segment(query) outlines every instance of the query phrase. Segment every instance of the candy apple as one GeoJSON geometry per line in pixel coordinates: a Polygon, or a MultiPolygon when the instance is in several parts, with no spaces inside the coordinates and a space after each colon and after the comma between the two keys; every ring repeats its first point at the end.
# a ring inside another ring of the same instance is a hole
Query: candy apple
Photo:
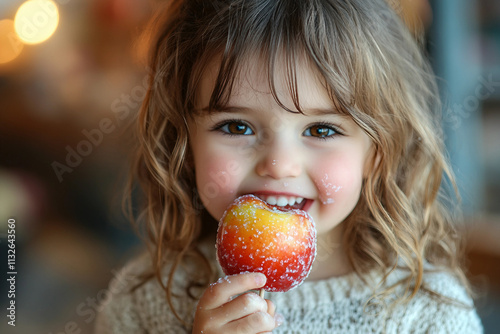
{"type": "Polygon", "coordinates": [[[287,291],[301,284],[309,274],[316,254],[316,231],[314,222],[308,213],[302,210],[288,210],[273,206],[253,195],[245,195],[236,199],[234,203],[227,209],[219,223],[216,246],[218,261],[226,275],[231,275],[246,272],[260,272],[266,275],[268,281],[264,287],[265,291],[282,292],[287,291]]]}

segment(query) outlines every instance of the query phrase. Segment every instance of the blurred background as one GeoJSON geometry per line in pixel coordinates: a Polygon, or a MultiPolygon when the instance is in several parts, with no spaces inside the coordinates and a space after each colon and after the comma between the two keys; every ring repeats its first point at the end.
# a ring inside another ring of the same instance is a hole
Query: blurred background
{"type": "MultiPolygon", "coordinates": [[[[117,271],[141,246],[121,212],[120,202],[127,171],[132,137],[129,124],[144,97],[147,69],[141,57],[140,35],[158,0],[3,0],[0,4],[0,219],[1,281],[0,285],[1,333],[91,333],[99,301],[105,297],[107,284],[117,271]],[[16,327],[7,326],[5,310],[8,305],[6,275],[9,271],[7,260],[7,223],[9,218],[16,220],[16,327]]],[[[487,333],[500,333],[500,182],[500,0],[388,0],[415,33],[425,33],[425,46],[438,77],[444,101],[443,126],[450,158],[459,182],[468,237],[467,255],[468,273],[477,291],[477,307],[487,333]]]]}

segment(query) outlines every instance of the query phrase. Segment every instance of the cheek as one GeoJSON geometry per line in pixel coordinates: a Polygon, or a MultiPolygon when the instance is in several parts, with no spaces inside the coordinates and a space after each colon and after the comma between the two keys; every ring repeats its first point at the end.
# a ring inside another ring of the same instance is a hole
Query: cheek
{"type": "Polygon", "coordinates": [[[323,205],[329,205],[334,204],[347,205],[352,201],[357,201],[361,190],[363,170],[362,164],[354,158],[348,156],[340,160],[338,157],[330,159],[326,158],[319,168],[315,169],[315,181],[319,194],[319,199],[323,205]]]}
{"type": "Polygon", "coordinates": [[[233,200],[238,188],[238,186],[241,181],[242,167],[240,163],[236,160],[226,156],[220,156],[208,155],[196,162],[196,177],[198,193],[204,205],[214,218],[218,219],[219,217],[233,200]]]}

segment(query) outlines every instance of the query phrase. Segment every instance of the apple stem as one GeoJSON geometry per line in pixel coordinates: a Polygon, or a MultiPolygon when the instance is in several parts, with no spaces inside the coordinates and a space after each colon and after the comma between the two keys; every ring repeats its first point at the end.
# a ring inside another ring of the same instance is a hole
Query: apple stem
{"type": "Polygon", "coordinates": [[[265,292],[266,291],[262,288],[261,290],[260,288],[259,296],[262,298],[264,298],[265,292]]]}

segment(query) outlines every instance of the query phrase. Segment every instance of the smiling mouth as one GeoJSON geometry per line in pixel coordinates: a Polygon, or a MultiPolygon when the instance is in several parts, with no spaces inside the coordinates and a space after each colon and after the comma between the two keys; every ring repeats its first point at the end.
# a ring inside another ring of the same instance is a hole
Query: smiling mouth
{"type": "Polygon", "coordinates": [[[293,210],[302,210],[307,211],[311,204],[312,204],[312,200],[300,197],[293,196],[275,195],[253,194],[257,197],[264,201],[272,207],[282,211],[293,210]]]}

